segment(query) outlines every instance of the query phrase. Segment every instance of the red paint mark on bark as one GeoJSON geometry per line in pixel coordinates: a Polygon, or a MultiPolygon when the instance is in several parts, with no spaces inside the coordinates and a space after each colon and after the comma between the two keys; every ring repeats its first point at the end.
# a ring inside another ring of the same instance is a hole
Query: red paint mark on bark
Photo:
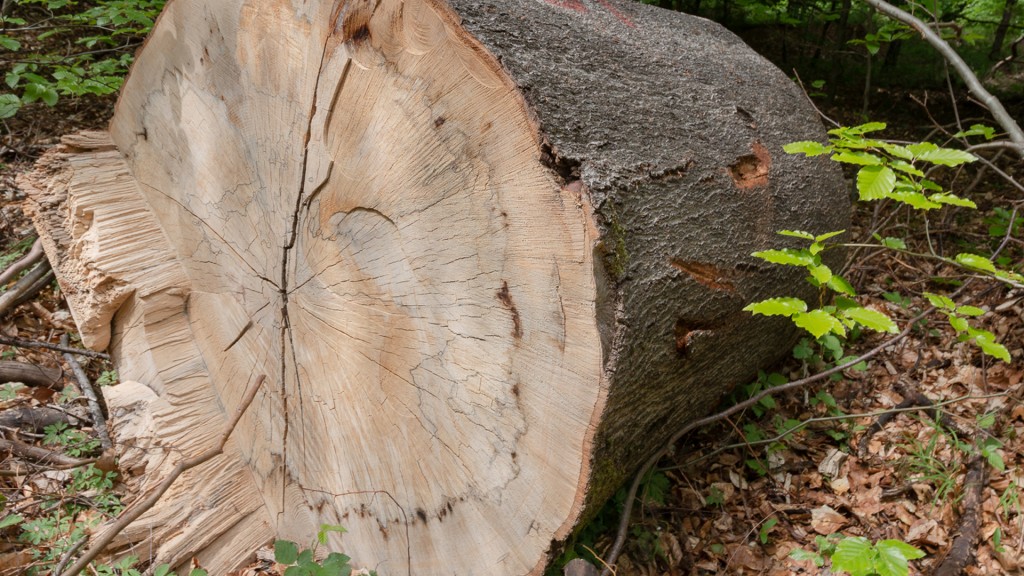
{"type": "Polygon", "coordinates": [[[626,25],[631,28],[637,28],[636,24],[629,18],[620,12],[606,0],[598,0],[599,3],[610,12],[617,18],[626,25]]]}
{"type": "Polygon", "coordinates": [[[555,6],[574,10],[583,13],[588,11],[586,7],[581,0],[543,0],[548,3],[555,6]]]}
{"type": "MultiPolygon", "coordinates": [[[[554,6],[573,10],[581,13],[585,13],[589,11],[587,7],[583,4],[582,0],[543,0],[547,3],[554,6]]],[[[637,28],[636,24],[629,18],[616,9],[608,0],[597,0],[599,4],[627,26],[631,28],[637,28]]]]}

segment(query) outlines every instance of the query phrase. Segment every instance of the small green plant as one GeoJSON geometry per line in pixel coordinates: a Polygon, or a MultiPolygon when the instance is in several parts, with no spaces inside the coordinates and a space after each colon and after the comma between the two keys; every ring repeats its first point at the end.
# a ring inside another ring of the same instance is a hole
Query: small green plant
{"type": "Polygon", "coordinates": [[[762,545],[766,545],[768,542],[770,533],[778,523],[778,518],[773,516],[763,522],[759,530],[759,540],[762,545]]]}
{"type": "Polygon", "coordinates": [[[832,535],[828,537],[816,536],[817,553],[797,548],[789,556],[800,561],[809,560],[819,567],[824,566],[826,557],[831,559],[833,573],[847,573],[851,576],[907,576],[909,572],[909,561],[924,557],[924,552],[909,544],[900,540],[888,539],[872,544],[868,539],[861,537],[845,537],[841,535],[832,535]]]}
{"type": "MultiPolygon", "coordinates": [[[[861,201],[894,201],[925,212],[946,206],[976,208],[973,202],[942,189],[924,170],[927,165],[953,167],[977,160],[975,156],[964,151],[941,147],[927,142],[903,145],[872,138],[867,135],[885,128],[886,124],[874,122],[854,127],[844,127],[831,130],[828,144],[811,141],[796,142],[783,147],[789,153],[800,153],[810,157],[827,154],[836,162],[858,166],[856,184],[861,201]]],[[[824,262],[822,256],[830,249],[841,245],[827,243],[844,231],[838,231],[815,235],[805,231],[783,230],[778,234],[807,242],[806,247],[763,250],[752,255],[771,263],[804,268],[808,274],[807,281],[819,291],[819,306],[812,309],[804,300],[793,297],[778,297],[752,303],[743,309],[749,312],[769,316],[785,316],[820,340],[827,336],[846,338],[850,332],[862,327],[879,332],[896,333],[899,328],[885,313],[858,305],[853,287],[824,262]],[[834,296],[831,304],[824,304],[831,292],[834,296]]],[[[1024,276],[1014,271],[998,267],[991,259],[964,251],[951,258],[930,254],[911,253],[903,239],[874,235],[876,244],[871,245],[914,256],[936,259],[974,275],[981,275],[1014,285],[1024,284],[1024,276]]],[[[966,318],[983,315],[983,311],[975,307],[957,305],[949,298],[932,294],[925,294],[936,308],[946,315],[961,340],[974,343],[986,354],[1010,362],[1009,354],[991,332],[970,326],[966,318]]],[[[905,306],[907,299],[894,293],[889,300],[905,306]]],[[[980,126],[974,126],[972,134],[990,135],[980,126]]]]}
{"type": "Polygon", "coordinates": [[[108,386],[116,384],[118,381],[118,372],[115,370],[104,370],[99,376],[96,381],[96,384],[100,386],[108,386]]]}
{"type": "Polygon", "coordinates": [[[285,540],[277,540],[274,545],[275,561],[286,566],[284,576],[349,576],[353,570],[350,564],[350,557],[340,553],[332,552],[321,561],[316,560],[316,551],[319,546],[327,544],[327,535],[331,532],[342,533],[346,531],[342,526],[325,524],[320,527],[316,540],[310,548],[302,549],[294,542],[285,540]]]}
{"type": "Polygon", "coordinates": [[[958,305],[951,299],[945,296],[926,292],[924,294],[931,304],[947,317],[950,325],[956,332],[959,340],[972,342],[980,348],[984,353],[1010,363],[1009,351],[1001,344],[997,342],[994,334],[986,330],[970,326],[966,318],[983,316],[985,311],[974,306],[958,305]]]}
{"type": "Polygon", "coordinates": [[[725,502],[723,491],[716,486],[712,485],[709,489],[708,495],[704,499],[706,506],[714,506],[723,507],[725,502]]]}
{"type": "Polygon", "coordinates": [[[71,428],[63,421],[44,427],[44,438],[43,443],[47,445],[56,445],[62,447],[67,455],[74,457],[81,457],[94,454],[100,447],[99,440],[77,429],[71,428]]]}

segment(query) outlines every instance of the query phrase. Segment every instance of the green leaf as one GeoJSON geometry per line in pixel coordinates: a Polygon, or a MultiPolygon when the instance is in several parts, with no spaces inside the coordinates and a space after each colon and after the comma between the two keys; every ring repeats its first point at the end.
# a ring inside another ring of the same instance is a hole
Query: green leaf
{"type": "Polygon", "coordinates": [[[801,299],[789,297],[780,297],[778,298],[773,298],[749,304],[742,310],[757,314],[768,316],[780,315],[785,316],[790,316],[807,311],[807,304],[801,299]]]}
{"type": "MultiPolygon", "coordinates": [[[[885,143],[882,147],[888,153],[895,157],[903,160],[910,161],[914,159],[913,153],[904,146],[885,143]]],[[[901,164],[906,164],[905,162],[901,164]]]]}
{"type": "Polygon", "coordinates": [[[754,256],[775,264],[792,265],[803,266],[807,267],[815,265],[814,257],[806,250],[784,249],[773,249],[769,250],[761,251],[751,254],[754,256]]]}
{"type": "Polygon", "coordinates": [[[849,134],[862,134],[884,130],[887,126],[887,124],[883,122],[869,122],[853,127],[847,128],[846,131],[849,134]]]}
{"type": "Polygon", "coordinates": [[[966,267],[973,269],[993,273],[997,271],[993,263],[987,258],[978,255],[967,253],[960,253],[955,258],[956,262],[966,267]]]}
{"type": "Polygon", "coordinates": [[[199,568],[195,568],[190,571],[189,576],[208,576],[208,574],[206,570],[199,568]]]}
{"type": "Polygon", "coordinates": [[[764,522],[761,527],[759,533],[759,539],[762,544],[767,544],[768,542],[770,532],[775,526],[778,522],[778,519],[775,517],[771,517],[764,522]]]}
{"type": "Polygon", "coordinates": [[[967,330],[975,343],[984,353],[1008,363],[1012,360],[1006,347],[996,342],[994,334],[985,330],[976,329],[972,329],[967,330]]]}
{"type": "Polygon", "coordinates": [[[851,296],[855,296],[856,293],[852,285],[842,277],[834,274],[827,284],[828,287],[837,292],[851,296]]]}
{"type": "Polygon", "coordinates": [[[875,545],[878,555],[876,568],[880,576],[908,576],[908,560],[920,558],[926,555],[922,551],[911,545],[899,540],[882,540],[875,545]]]}
{"type": "Polygon", "coordinates": [[[293,542],[285,540],[276,540],[274,546],[274,551],[275,561],[281,564],[290,565],[295,563],[299,554],[297,544],[293,542]]]}
{"type": "Polygon", "coordinates": [[[949,323],[954,329],[958,333],[963,333],[969,331],[969,325],[967,320],[958,316],[954,315],[949,315],[949,323]]]}
{"type": "Polygon", "coordinates": [[[976,209],[977,205],[971,200],[960,197],[950,193],[940,193],[929,196],[929,200],[940,204],[951,205],[969,208],[976,209]]]}
{"type": "Polygon", "coordinates": [[[886,197],[892,192],[895,187],[896,181],[896,175],[890,168],[882,166],[865,166],[859,170],[857,178],[857,187],[860,199],[865,201],[881,199],[886,197]]]}
{"type": "Polygon", "coordinates": [[[876,155],[871,153],[858,151],[851,151],[845,150],[834,154],[830,157],[833,161],[850,164],[866,166],[879,166],[883,164],[883,159],[876,155]]]}
{"type": "Polygon", "coordinates": [[[0,47],[12,51],[16,51],[20,49],[21,43],[17,40],[8,36],[0,35],[0,47]]]}
{"type": "Polygon", "coordinates": [[[332,532],[342,534],[347,532],[347,529],[341,525],[321,524],[319,531],[318,529],[317,538],[318,542],[322,545],[327,545],[327,535],[332,532]]]}
{"type": "Polygon", "coordinates": [[[837,544],[836,549],[832,556],[832,567],[834,571],[846,571],[852,576],[868,576],[874,573],[874,558],[875,552],[869,541],[862,537],[849,537],[843,539],[837,544]]]}
{"type": "Polygon", "coordinates": [[[781,230],[776,233],[783,236],[795,237],[813,241],[816,237],[812,234],[807,232],[794,230],[781,230]]]}
{"type": "Polygon", "coordinates": [[[154,573],[153,571],[153,576],[169,576],[171,572],[169,564],[161,564],[155,568],[154,573]]]}
{"type": "Polygon", "coordinates": [[[955,304],[949,297],[928,292],[924,292],[924,296],[928,299],[932,306],[940,309],[952,311],[956,308],[955,304]]]}
{"type": "Polygon", "coordinates": [[[808,268],[808,270],[812,278],[820,284],[826,284],[833,276],[829,267],[825,265],[819,265],[808,268]]]}
{"type": "Polygon", "coordinates": [[[891,249],[900,250],[906,250],[907,248],[905,241],[899,238],[891,237],[886,237],[881,239],[880,240],[881,244],[886,247],[891,249]]]}
{"type": "Polygon", "coordinates": [[[904,191],[895,191],[887,196],[893,199],[905,203],[919,210],[928,210],[942,208],[941,204],[932,201],[922,194],[918,192],[904,191]]]}
{"type": "Polygon", "coordinates": [[[9,514],[3,518],[0,522],[0,529],[4,529],[18,524],[23,521],[23,517],[17,514],[9,514]]]}
{"type": "Polygon", "coordinates": [[[991,127],[980,124],[973,124],[968,130],[959,132],[953,135],[958,138],[980,135],[984,137],[987,140],[991,140],[995,135],[995,130],[991,127]]]}
{"type": "Polygon", "coordinates": [[[21,99],[13,94],[0,94],[0,119],[10,118],[16,114],[20,109],[22,105],[21,99]]]}
{"type": "Polygon", "coordinates": [[[972,306],[964,305],[956,308],[956,313],[971,317],[976,317],[981,316],[985,314],[985,310],[972,306]]]}
{"type": "Polygon", "coordinates": [[[829,333],[834,333],[844,337],[846,331],[841,322],[830,314],[820,309],[809,311],[796,314],[792,316],[794,322],[797,326],[806,330],[817,338],[829,333]]]}
{"type": "Polygon", "coordinates": [[[881,312],[869,308],[858,307],[841,311],[843,315],[868,328],[878,332],[882,332],[895,333],[899,332],[897,325],[886,315],[881,312]]]}
{"type": "Polygon", "coordinates": [[[995,424],[996,419],[994,413],[990,412],[985,414],[979,415],[976,416],[976,424],[980,429],[986,430],[990,428],[995,424]]]}
{"type": "Polygon", "coordinates": [[[823,242],[834,237],[842,234],[846,232],[846,230],[839,230],[825,233],[817,236],[814,239],[815,242],[823,242]]]}
{"type": "Polygon", "coordinates": [[[926,174],[907,162],[897,161],[893,161],[888,165],[895,170],[918,177],[922,177],[926,174]]]}
{"type": "Polygon", "coordinates": [[[783,150],[788,154],[804,154],[809,157],[821,155],[830,152],[832,148],[815,141],[800,141],[787,144],[783,146],[783,150]]]}
{"type": "Polygon", "coordinates": [[[824,566],[824,559],[820,554],[802,549],[797,548],[792,551],[789,556],[795,560],[800,561],[811,560],[815,566],[820,567],[824,566]]]}
{"type": "Polygon", "coordinates": [[[57,103],[58,99],[58,95],[55,89],[48,86],[42,91],[40,95],[40,99],[47,105],[52,107],[57,103]]]}
{"type": "Polygon", "coordinates": [[[1000,472],[1005,471],[1005,463],[1001,455],[998,451],[1002,446],[1002,444],[998,439],[992,438],[988,438],[982,443],[981,452],[986,458],[991,466],[1000,472]]]}
{"type": "Polygon", "coordinates": [[[938,146],[932,143],[926,142],[922,142],[920,143],[916,143],[906,146],[907,150],[913,154],[915,158],[920,158],[922,154],[924,154],[938,150],[938,146]]]}
{"type": "Polygon", "coordinates": [[[933,150],[927,151],[918,155],[919,159],[938,165],[953,166],[976,161],[977,157],[965,151],[945,148],[938,148],[933,150]]]}

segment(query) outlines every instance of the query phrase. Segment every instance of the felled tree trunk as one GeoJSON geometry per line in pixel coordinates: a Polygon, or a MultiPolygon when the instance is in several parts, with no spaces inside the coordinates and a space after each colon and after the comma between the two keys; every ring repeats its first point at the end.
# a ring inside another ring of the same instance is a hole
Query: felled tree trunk
{"type": "Polygon", "coordinates": [[[799,292],[801,276],[759,263],[749,253],[778,243],[776,229],[834,230],[844,227],[847,210],[840,174],[825,162],[785,156],[783,143],[823,137],[812,112],[786,77],[716,24],[623,0],[171,1],[125,83],[110,131],[69,137],[22,182],[36,205],[35,218],[87,346],[111,349],[125,383],[107,392],[124,468],[141,487],[152,486],[175,460],[208,449],[258,374],[268,379],[220,458],[183,476],[159,505],[122,536],[121,545],[145,540],[155,561],[176,564],[195,556],[214,573],[223,573],[274,536],[307,543],[321,524],[341,524],[349,530],[330,545],[385,574],[524,574],[542,571],[551,542],[565,537],[682,424],[706,413],[724,392],[788,349],[793,333],[786,325],[752,317],[740,309],[754,299],[799,292]]]}

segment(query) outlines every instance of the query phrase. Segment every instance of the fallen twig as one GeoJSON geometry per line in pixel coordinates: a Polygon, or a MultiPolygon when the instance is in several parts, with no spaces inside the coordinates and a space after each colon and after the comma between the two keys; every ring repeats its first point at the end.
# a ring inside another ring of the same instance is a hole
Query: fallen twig
{"type": "Polygon", "coordinates": [[[933,576],[956,576],[960,575],[971,559],[975,548],[975,544],[979,531],[980,517],[982,512],[983,490],[986,483],[986,460],[980,455],[976,455],[968,463],[968,469],[964,481],[962,502],[963,506],[958,528],[959,534],[954,540],[946,556],[933,573],[933,576]]]}
{"type": "Polygon", "coordinates": [[[47,465],[51,464],[56,466],[65,467],[75,467],[82,466],[95,461],[97,459],[83,459],[73,458],[61,453],[15,441],[0,438],[0,452],[7,452],[18,457],[28,460],[38,464],[47,465]]]}
{"type": "Polygon", "coordinates": [[[20,382],[28,386],[39,387],[46,387],[54,389],[63,389],[63,371],[58,368],[45,367],[25,362],[9,361],[0,361],[0,383],[15,382],[20,382]]]}
{"type": "Polygon", "coordinates": [[[77,544],[67,552],[53,573],[54,576],[75,576],[87,567],[117,535],[145,512],[154,506],[181,474],[206,462],[221,454],[228,439],[244,413],[252,402],[265,379],[265,375],[260,375],[247,392],[213,448],[197,456],[179,461],[164,480],[146,497],[122,513],[96,540],[64,574],[62,570],[67,561],[81,545],[77,544]]]}
{"type": "Polygon", "coordinates": [[[77,417],[62,410],[49,406],[39,406],[35,407],[24,407],[8,409],[0,412],[0,427],[9,428],[29,428],[35,431],[42,431],[45,427],[60,423],[64,423],[70,426],[78,426],[81,420],[77,417]]]}
{"type": "Polygon", "coordinates": [[[32,297],[51,281],[53,273],[48,261],[44,260],[19,280],[9,289],[0,296],[0,316],[4,315],[8,310],[32,297]]]}
{"type": "Polygon", "coordinates": [[[41,240],[37,238],[28,252],[21,258],[10,265],[0,273],[0,286],[5,285],[15,278],[18,274],[39,262],[44,256],[43,248],[41,240]]]}
{"type": "MultiPolygon", "coordinates": [[[[111,449],[113,445],[107,429],[106,419],[97,393],[88,377],[75,357],[68,352],[62,355],[70,366],[75,376],[83,395],[87,398],[89,410],[92,416],[94,428],[98,436],[102,447],[104,451],[111,449]]],[[[60,342],[62,346],[68,346],[68,337],[65,333],[61,338],[60,342]]]]}
{"type": "Polygon", "coordinates": [[[42,342],[26,340],[0,335],[0,344],[29,348],[39,348],[52,350],[64,353],[70,353],[95,358],[110,360],[109,354],[78,348],[73,348],[42,342]]]}

